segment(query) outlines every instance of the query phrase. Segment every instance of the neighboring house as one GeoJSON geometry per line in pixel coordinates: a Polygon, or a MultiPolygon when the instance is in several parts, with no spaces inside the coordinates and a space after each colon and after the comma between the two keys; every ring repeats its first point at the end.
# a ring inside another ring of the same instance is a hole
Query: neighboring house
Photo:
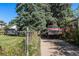
{"type": "Polygon", "coordinates": [[[0,29],[3,29],[5,27],[5,23],[0,23],[0,29]]]}
{"type": "Polygon", "coordinates": [[[17,30],[17,27],[18,26],[14,25],[10,27],[10,29],[14,29],[17,30]]]}
{"type": "Polygon", "coordinates": [[[8,35],[18,35],[18,32],[14,29],[6,29],[5,34],[8,35]]]}
{"type": "Polygon", "coordinates": [[[10,28],[5,30],[5,34],[8,35],[18,35],[17,28],[17,26],[15,25],[11,26],[10,27],[10,28]]]}

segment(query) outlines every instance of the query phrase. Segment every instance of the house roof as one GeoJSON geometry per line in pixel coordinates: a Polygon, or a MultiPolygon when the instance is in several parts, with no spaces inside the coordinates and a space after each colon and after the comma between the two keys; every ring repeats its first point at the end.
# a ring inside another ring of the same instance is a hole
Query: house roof
{"type": "Polygon", "coordinates": [[[17,30],[17,27],[18,26],[14,25],[10,27],[10,29],[14,29],[17,30]]]}

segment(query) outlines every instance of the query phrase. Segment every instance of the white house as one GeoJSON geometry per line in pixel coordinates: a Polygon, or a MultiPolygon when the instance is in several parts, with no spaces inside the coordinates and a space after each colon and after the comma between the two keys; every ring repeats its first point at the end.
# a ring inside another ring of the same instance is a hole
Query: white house
{"type": "Polygon", "coordinates": [[[17,30],[17,27],[18,26],[14,25],[10,27],[10,29],[14,29],[17,30]]]}
{"type": "Polygon", "coordinates": [[[5,27],[5,23],[0,23],[0,29],[4,28],[5,27]]]}

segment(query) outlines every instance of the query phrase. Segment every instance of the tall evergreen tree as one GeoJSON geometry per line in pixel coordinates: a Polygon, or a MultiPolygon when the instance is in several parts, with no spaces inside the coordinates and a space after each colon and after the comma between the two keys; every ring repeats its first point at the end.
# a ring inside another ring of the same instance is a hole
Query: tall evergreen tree
{"type": "MultiPolygon", "coordinates": [[[[46,21],[45,20],[46,17],[45,17],[45,10],[48,8],[46,4],[21,4],[17,7],[17,12],[19,14],[19,18],[22,18],[17,21],[20,21],[20,22],[24,20],[24,22],[27,22],[24,24],[24,23],[22,23],[25,29],[26,28],[25,26],[29,26],[30,28],[34,28],[35,30],[41,30],[41,29],[44,29],[46,25],[46,21]],[[20,8],[22,8],[20,9],[20,8]],[[24,25],[26,25],[24,26],[24,25]],[[19,7],[20,6],[20,7],[19,7]],[[19,7],[19,8],[18,7],[19,7]],[[47,8],[46,7],[47,7],[47,8]]],[[[18,24],[21,25],[18,23],[18,24]]],[[[21,27],[21,26],[18,26],[21,27]]]]}
{"type": "Polygon", "coordinates": [[[71,8],[71,4],[64,3],[66,4],[62,3],[57,3],[55,4],[50,4],[51,8],[51,10],[52,14],[53,12],[52,17],[55,17],[58,25],[59,27],[62,23],[63,26],[63,22],[64,24],[67,19],[68,21],[68,17],[70,19],[73,15],[71,8]]]}
{"type": "Polygon", "coordinates": [[[37,4],[35,3],[31,4],[33,3],[29,4],[28,4],[24,3],[26,4],[17,4],[16,8],[16,12],[18,13],[17,23],[18,22],[17,24],[19,28],[19,30],[26,30],[26,28],[27,26],[36,30],[42,30],[46,28],[46,23],[47,25],[49,21],[52,22],[54,21],[58,23],[56,24],[59,26],[62,24],[64,24],[66,19],[69,19],[69,17],[72,17],[71,4],[64,4],[58,3],[60,4],[56,3],[55,4],[51,4],[47,3],[49,4],[39,3],[37,4]]]}

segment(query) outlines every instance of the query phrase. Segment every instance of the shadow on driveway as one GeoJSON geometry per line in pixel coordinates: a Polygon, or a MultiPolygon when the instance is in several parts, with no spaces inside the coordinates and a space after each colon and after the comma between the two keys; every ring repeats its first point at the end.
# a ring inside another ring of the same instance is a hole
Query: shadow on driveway
{"type": "Polygon", "coordinates": [[[53,50],[51,51],[56,50],[55,52],[51,52],[52,56],[64,56],[62,55],[67,56],[79,56],[79,48],[78,47],[68,43],[68,42],[63,41],[65,40],[59,40],[61,39],[60,36],[56,35],[53,35],[48,37],[44,36],[41,36],[41,40],[42,39],[44,43],[50,43],[51,47],[50,46],[49,50],[53,50]],[[54,44],[54,46],[51,45],[54,44]],[[57,47],[54,47],[55,46],[57,47]]]}
{"type": "Polygon", "coordinates": [[[48,39],[48,40],[52,39],[50,40],[55,39],[61,39],[61,36],[59,35],[51,35],[45,36],[47,35],[42,35],[41,38],[44,39],[48,39]]]}

